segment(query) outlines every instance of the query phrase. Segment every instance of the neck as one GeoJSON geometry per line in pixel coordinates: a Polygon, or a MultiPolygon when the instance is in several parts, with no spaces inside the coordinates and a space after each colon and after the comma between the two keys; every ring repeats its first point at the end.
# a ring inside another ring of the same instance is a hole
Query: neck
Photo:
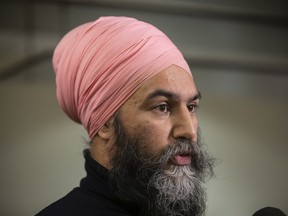
{"type": "Polygon", "coordinates": [[[112,166],[110,161],[114,151],[113,143],[112,145],[111,141],[102,139],[100,136],[96,135],[92,140],[92,142],[90,150],[91,157],[100,164],[107,169],[110,170],[112,169],[112,166]]]}

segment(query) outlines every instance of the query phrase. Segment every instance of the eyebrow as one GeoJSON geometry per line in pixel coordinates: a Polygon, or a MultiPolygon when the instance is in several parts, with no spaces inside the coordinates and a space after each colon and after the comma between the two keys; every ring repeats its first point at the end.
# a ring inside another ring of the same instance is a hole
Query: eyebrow
{"type": "MultiPolygon", "coordinates": [[[[162,89],[158,89],[148,95],[146,99],[146,100],[150,100],[156,97],[160,97],[161,96],[171,99],[179,100],[181,97],[180,95],[173,92],[162,89]]],[[[189,101],[193,101],[199,99],[203,98],[202,97],[200,92],[198,89],[198,93],[194,96],[190,98],[189,97],[189,101]]]]}

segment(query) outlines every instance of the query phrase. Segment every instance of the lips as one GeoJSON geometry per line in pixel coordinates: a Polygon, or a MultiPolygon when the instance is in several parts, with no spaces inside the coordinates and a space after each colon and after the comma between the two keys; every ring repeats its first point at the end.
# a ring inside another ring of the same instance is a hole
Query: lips
{"type": "Polygon", "coordinates": [[[174,155],[171,159],[172,163],[175,165],[181,166],[190,165],[192,160],[191,154],[177,154],[179,155],[174,155]]]}

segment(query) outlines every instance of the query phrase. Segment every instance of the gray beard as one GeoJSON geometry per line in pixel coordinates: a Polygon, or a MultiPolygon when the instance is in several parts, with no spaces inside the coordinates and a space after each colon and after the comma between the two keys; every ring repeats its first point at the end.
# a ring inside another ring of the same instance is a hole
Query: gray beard
{"type": "Polygon", "coordinates": [[[114,157],[111,161],[113,167],[110,173],[110,183],[117,196],[125,203],[132,203],[138,206],[141,216],[199,216],[205,213],[206,194],[203,185],[205,177],[214,175],[212,167],[214,159],[210,156],[196,144],[184,139],[179,140],[171,144],[164,150],[156,155],[151,155],[143,149],[144,144],[140,136],[132,141],[125,133],[117,117],[115,121],[116,141],[117,150],[114,157]],[[184,154],[188,152],[192,152],[192,161],[191,165],[185,166],[167,165],[167,163],[172,156],[176,154],[184,154]]]}
{"type": "Polygon", "coordinates": [[[201,215],[205,210],[205,193],[203,189],[201,181],[196,177],[195,172],[191,171],[190,167],[186,166],[170,166],[169,170],[165,171],[165,173],[157,173],[151,178],[150,182],[153,182],[153,187],[155,187],[158,192],[155,200],[153,205],[155,206],[156,210],[154,215],[159,215],[158,211],[161,211],[161,214],[174,216],[179,215],[201,215]]]}

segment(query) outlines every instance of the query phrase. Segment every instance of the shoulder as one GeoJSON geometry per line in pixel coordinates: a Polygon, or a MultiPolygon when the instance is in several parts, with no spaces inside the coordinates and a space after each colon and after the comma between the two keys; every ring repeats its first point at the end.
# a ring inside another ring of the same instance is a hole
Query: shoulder
{"type": "Polygon", "coordinates": [[[126,211],[116,204],[108,200],[103,199],[94,194],[89,192],[90,191],[85,191],[80,188],[76,188],[62,198],[55,202],[50,205],[35,215],[38,216],[93,216],[103,216],[107,215],[112,216],[130,216],[126,211]]]}

